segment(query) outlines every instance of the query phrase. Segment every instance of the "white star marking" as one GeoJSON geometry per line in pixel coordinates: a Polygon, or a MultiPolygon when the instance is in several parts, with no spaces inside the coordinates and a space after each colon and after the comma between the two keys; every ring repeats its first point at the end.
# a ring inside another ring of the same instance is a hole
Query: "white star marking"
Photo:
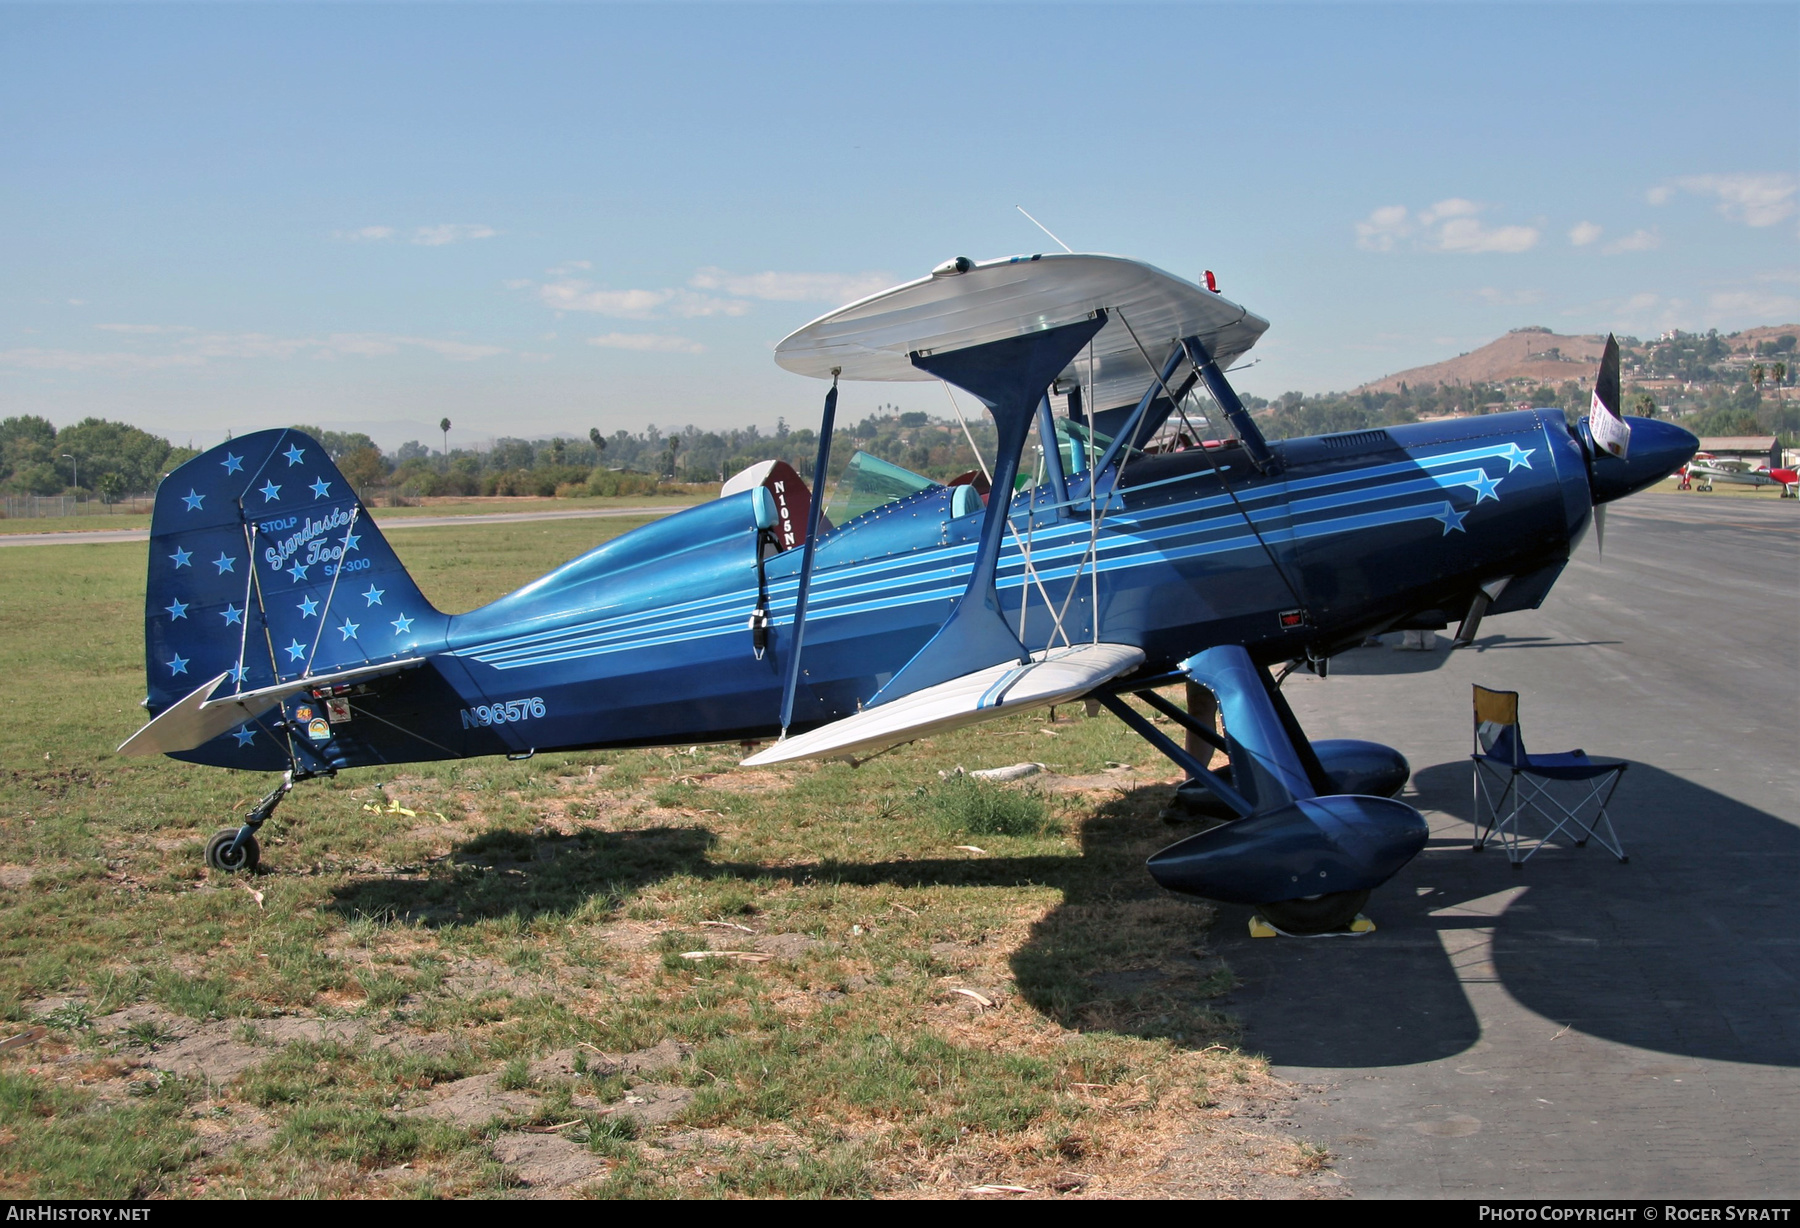
{"type": "Polygon", "coordinates": [[[277,501],[281,487],[270,480],[267,480],[263,488],[259,488],[259,492],[263,494],[266,502],[277,501]]]}
{"type": "Polygon", "coordinates": [[[338,628],[345,641],[356,636],[357,632],[359,628],[359,624],[352,623],[347,618],[344,623],[338,628]]]}
{"type": "Polygon", "coordinates": [[[242,457],[228,452],[227,456],[221,463],[228,475],[234,473],[242,471],[242,457]]]}
{"type": "Polygon", "coordinates": [[[233,605],[229,604],[221,613],[226,625],[242,625],[241,618],[243,611],[233,605]]]}
{"type": "Polygon", "coordinates": [[[176,654],[166,665],[171,671],[171,676],[185,673],[190,659],[183,658],[176,654]]]}
{"type": "Polygon", "coordinates": [[[298,607],[304,618],[316,615],[318,605],[317,601],[309,597],[305,597],[298,607]]]}
{"type": "Polygon", "coordinates": [[[200,495],[191,487],[188,495],[181,497],[188,511],[200,510],[205,496],[200,495]]]}
{"type": "Polygon", "coordinates": [[[290,448],[286,450],[283,454],[287,459],[290,467],[301,463],[304,457],[304,451],[296,445],[290,445],[290,448]]]}
{"type": "Polygon", "coordinates": [[[191,552],[185,550],[178,547],[175,553],[169,556],[176,569],[189,566],[191,558],[191,552]]]}
{"type": "Polygon", "coordinates": [[[185,619],[187,615],[188,604],[172,599],[171,605],[165,608],[172,620],[185,619]]]}
{"type": "Polygon", "coordinates": [[[413,620],[403,614],[390,624],[394,627],[394,634],[399,635],[409,633],[413,620]]]}
{"type": "Polygon", "coordinates": [[[213,565],[218,568],[218,573],[222,575],[228,572],[234,572],[235,557],[225,555],[222,551],[220,558],[213,561],[213,565]]]}
{"type": "Polygon", "coordinates": [[[295,639],[284,649],[290,656],[290,660],[298,660],[304,656],[306,652],[305,646],[295,639]]]}
{"type": "Polygon", "coordinates": [[[370,587],[363,595],[370,606],[377,604],[381,604],[385,590],[378,589],[371,583],[370,587]]]}

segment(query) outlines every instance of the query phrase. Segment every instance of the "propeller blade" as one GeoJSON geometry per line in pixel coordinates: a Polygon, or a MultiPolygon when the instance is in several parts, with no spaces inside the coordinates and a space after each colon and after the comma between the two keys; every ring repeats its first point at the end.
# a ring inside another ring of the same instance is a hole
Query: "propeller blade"
{"type": "Polygon", "coordinates": [[[1594,505],[1594,524],[1598,556],[1603,560],[1604,554],[1604,541],[1607,505],[1603,503],[1594,505]]]}
{"type": "Polygon", "coordinates": [[[1622,459],[1627,459],[1632,429],[1623,419],[1620,409],[1620,351],[1615,337],[1609,333],[1592,395],[1589,419],[1589,430],[1598,451],[1622,459]]]}

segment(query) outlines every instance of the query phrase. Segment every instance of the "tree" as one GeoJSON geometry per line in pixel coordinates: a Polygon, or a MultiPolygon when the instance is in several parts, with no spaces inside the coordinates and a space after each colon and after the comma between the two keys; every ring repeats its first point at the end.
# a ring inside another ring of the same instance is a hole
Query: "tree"
{"type": "Polygon", "coordinates": [[[1760,402],[1762,386],[1766,377],[1765,367],[1760,363],[1755,363],[1750,367],[1749,376],[1751,383],[1755,386],[1758,399],[1760,402]]]}
{"type": "Polygon", "coordinates": [[[88,418],[57,433],[52,450],[58,454],[67,453],[79,458],[82,477],[86,478],[85,488],[98,489],[97,483],[107,474],[117,474],[126,493],[153,490],[161,475],[167,470],[172,450],[168,441],[129,425],[96,418],[88,418]]]}
{"type": "Polygon", "coordinates": [[[444,440],[443,455],[447,458],[447,436],[452,424],[450,419],[446,417],[441,419],[439,426],[444,440]]]}
{"type": "Polygon", "coordinates": [[[387,477],[387,468],[378,449],[372,444],[358,448],[338,459],[339,466],[345,478],[360,495],[367,490],[381,484],[387,477]]]}
{"type": "Polygon", "coordinates": [[[596,464],[600,461],[607,447],[607,442],[605,438],[597,427],[592,427],[589,432],[589,438],[596,451],[596,464]]]}

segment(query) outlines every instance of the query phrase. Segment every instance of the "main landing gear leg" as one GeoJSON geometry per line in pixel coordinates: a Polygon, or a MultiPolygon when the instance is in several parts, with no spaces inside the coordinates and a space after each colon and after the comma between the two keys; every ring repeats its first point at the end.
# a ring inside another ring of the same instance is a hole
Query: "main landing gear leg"
{"type": "Polygon", "coordinates": [[[242,827],[222,829],[207,842],[204,859],[210,868],[229,873],[241,872],[255,872],[260,862],[260,847],[255,835],[262,825],[268,820],[296,782],[295,772],[291,769],[283,773],[282,781],[245,814],[242,827]]]}

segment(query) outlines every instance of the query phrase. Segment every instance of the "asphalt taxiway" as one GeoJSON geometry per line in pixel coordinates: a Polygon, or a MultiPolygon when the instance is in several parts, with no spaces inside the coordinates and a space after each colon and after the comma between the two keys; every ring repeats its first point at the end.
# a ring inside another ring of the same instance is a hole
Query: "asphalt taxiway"
{"type": "Polygon", "coordinates": [[[1541,610],[1489,619],[1472,649],[1418,653],[1370,646],[1337,657],[1330,679],[1291,677],[1285,688],[1310,735],[1371,737],[1401,747],[1416,772],[1406,795],[1433,825],[1428,849],[1370,900],[1375,935],[1332,939],[1249,939],[1246,908],[1225,909],[1215,932],[1241,983],[1225,1005],[1245,1023],[1245,1042],[1304,1090],[1292,1122],[1296,1134],[1327,1145],[1347,1190],[1362,1197],[1793,1197],[1800,1194],[1800,732],[1800,510],[1792,503],[1648,493],[1612,506],[1602,559],[1591,534],[1541,610]],[[1628,865],[1598,846],[1553,845],[1516,871],[1498,845],[1471,852],[1471,686],[1472,682],[1520,692],[1526,745],[1547,753],[1575,748],[1632,762],[1612,806],[1628,865]]]}

